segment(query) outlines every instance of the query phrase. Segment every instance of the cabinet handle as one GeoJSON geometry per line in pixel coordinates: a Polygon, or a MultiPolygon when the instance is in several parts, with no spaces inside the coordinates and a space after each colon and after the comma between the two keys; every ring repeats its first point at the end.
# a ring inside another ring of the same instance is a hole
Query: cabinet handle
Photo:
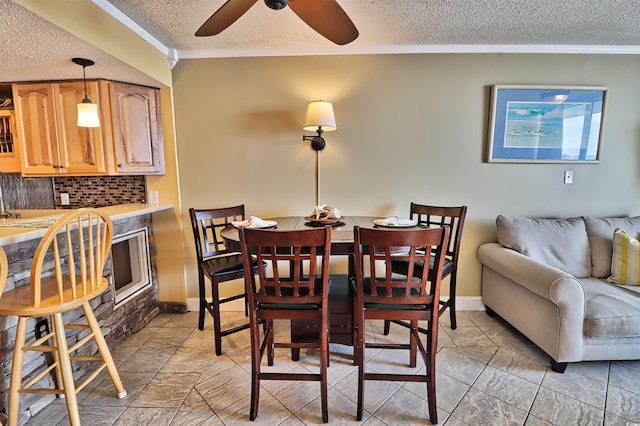
{"type": "Polygon", "coordinates": [[[120,168],[124,167],[123,166],[122,162],[121,164],[120,162],[117,166],[120,168]]]}
{"type": "Polygon", "coordinates": [[[52,167],[55,169],[59,168],[57,167],[59,166],[54,164],[52,167]]]}
{"type": "Polygon", "coordinates": [[[65,167],[64,165],[61,165],[59,166],[61,169],[65,167]]]}

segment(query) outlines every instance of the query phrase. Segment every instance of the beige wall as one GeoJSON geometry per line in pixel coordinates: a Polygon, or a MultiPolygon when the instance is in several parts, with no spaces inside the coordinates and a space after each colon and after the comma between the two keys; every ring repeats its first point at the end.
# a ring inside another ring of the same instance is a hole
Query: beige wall
{"type": "MultiPolygon", "coordinates": [[[[321,154],[321,201],[340,208],[345,215],[407,215],[410,202],[449,205],[468,204],[469,210],[463,241],[458,289],[461,296],[480,296],[480,265],[475,255],[479,244],[495,240],[495,218],[497,214],[558,217],[577,215],[639,215],[640,143],[640,57],[615,55],[419,54],[411,55],[382,55],[181,60],[173,70],[173,83],[183,219],[189,207],[207,207],[245,204],[249,215],[267,216],[308,214],[314,203],[314,152],[301,139],[306,102],[313,99],[333,100],[338,130],[326,133],[327,147],[321,154]],[[491,164],[483,162],[488,120],[490,86],[494,84],[544,84],[601,85],[609,88],[605,112],[600,164],[491,164]],[[574,184],[563,185],[563,171],[574,170],[574,184]]],[[[187,297],[197,297],[192,236],[184,232],[187,264],[187,297]]]]}

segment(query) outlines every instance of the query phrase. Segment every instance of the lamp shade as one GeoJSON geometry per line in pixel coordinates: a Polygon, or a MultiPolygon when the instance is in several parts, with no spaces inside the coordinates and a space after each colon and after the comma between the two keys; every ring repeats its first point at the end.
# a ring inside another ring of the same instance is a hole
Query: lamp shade
{"type": "Polygon", "coordinates": [[[303,129],[309,131],[313,131],[321,127],[323,131],[332,131],[337,129],[332,103],[331,102],[321,101],[312,101],[308,103],[306,114],[305,123],[303,129]]]}
{"type": "Polygon", "coordinates": [[[98,113],[98,105],[91,103],[86,103],[85,102],[77,104],[78,121],[77,122],[78,127],[100,127],[100,123],[98,113]]]}

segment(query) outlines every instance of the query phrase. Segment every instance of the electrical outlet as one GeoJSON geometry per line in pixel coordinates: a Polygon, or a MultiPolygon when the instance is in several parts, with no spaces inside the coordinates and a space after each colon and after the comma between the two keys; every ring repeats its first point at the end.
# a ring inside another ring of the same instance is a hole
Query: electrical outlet
{"type": "Polygon", "coordinates": [[[70,203],[69,193],[68,193],[62,192],[64,193],[60,193],[61,204],[64,205],[69,205],[70,203]]]}
{"type": "Polygon", "coordinates": [[[573,171],[565,171],[564,176],[564,183],[567,184],[572,184],[573,182],[573,171]]]}
{"type": "Polygon", "coordinates": [[[36,339],[40,339],[43,336],[49,334],[49,329],[48,320],[49,319],[45,318],[44,319],[36,323],[34,331],[35,333],[36,339]]]}
{"type": "Polygon", "coordinates": [[[149,191],[149,203],[152,204],[158,204],[159,200],[158,199],[158,191],[149,191]]]}

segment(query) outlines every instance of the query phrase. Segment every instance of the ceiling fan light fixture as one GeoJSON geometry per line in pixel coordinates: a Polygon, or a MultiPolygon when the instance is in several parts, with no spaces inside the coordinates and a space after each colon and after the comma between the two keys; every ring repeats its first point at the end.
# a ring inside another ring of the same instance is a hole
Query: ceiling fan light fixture
{"type": "Polygon", "coordinates": [[[82,66],[83,70],[84,94],[84,99],[77,106],[77,114],[78,118],[77,123],[78,127],[88,127],[92,128],[96,127],[100,127],[100,124],[98,112],[98,105],[92,103],[87,94],[85,69],[87,66],[91,66],[95,64],[95,62],[91,60],[83,58],[72,58],[72,61],[77,64],[82,66]]]}
{"type": "Polygon", "coordinates": [[[271,9],[275,10],[279,10],[284,8],[288,5],[288,0],[264,0],[265,4],[271,9]]]}

